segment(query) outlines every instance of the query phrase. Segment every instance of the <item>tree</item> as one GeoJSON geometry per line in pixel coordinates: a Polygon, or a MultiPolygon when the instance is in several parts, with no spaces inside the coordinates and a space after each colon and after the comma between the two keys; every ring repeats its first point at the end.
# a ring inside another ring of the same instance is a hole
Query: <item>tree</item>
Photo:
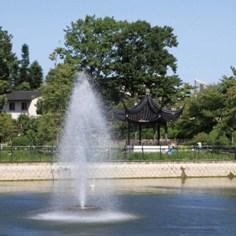
{"type": "Polygon", "coordinates": [[[29,70],[30,84],[31,89],[35,89],[39,88],[42,83],[43,79],[43,75],[42,68],[37,61],[34,61],[30,66],[29,70]]]}
{"type": "Polygon", "coordinates": [[[186,138],[191,138],[199,133],[203,132],[208,133],[217,125],[221,122],[223,116],[224,108],[224,96],[220,91],[218,85],[210,86],[199,93],[197,95],[187,99],[185,103],[185,107],[181,119],[176,123],[177,131],[177,137],[186,138]]]}
{"type": "Polygon", "coordinates": [[[26,145],[37,145],[37,135],[38,123],[36,118],[32,118],[25,114],[21,114],[17,120],[18,133],[18,137],[13,140],[15,142],[20,142],[24,141],[23,143],[26,145]]]}
{"type": "Polygon", "coordinates": [[[23,44],[22,49],[22,58],[20,62],[20,64],[19,75],[17,80],[15,83],[15,89],[18,90],[25,90],[38,89],[40,86],[43,80],[43,75],[42,68],[37,61],[34,61],[31,65],[30,63],[29,52],[29,48],[27,44],[23,44]]]}
{"type": "Polygon", "coordinates": [[[219,85],[220,90],[224,96],[224,104],[225,108],[224,110],[222,119],[221,124],[222,129],[225,131],[227,136],[232,139],[232,144],[233,142],[233,134],[235,130],[236,132],[236,122],[235,124],[236,116],[236,68],[232,67],[231,66],[232,75],[228,76],[223,76],[223,77],[220,84],[219,85]]]}
{"type": "Polygon", "coordinates": [[[0,87],[1,92],[4,93],[14,87],[15,80],[17,79],[18,73],[18,61],[16,56],[12,51],[12,42],[11,44],[12,37],[8,32],[4,30],[0,26],[0,86],[4,85],[2,86],[4,87],[0,87]]]}
{"type": "Polygon", "coordinates": [[[22,50],[21,58],[22,56],[20,63],[20,71],[19,78],[16,84],[16,86],[18,86],[22,83],[25,82],[30,83],[29,68],[30,61],[29,56],[29,48],[27,44],[23,44],[22,47],[21,52],[22,50]]]}
{"type": "Polygon", "coordinates": [[[39,112],[42,113],[52,112],[64,114],[69,97],[71,93],[72,86],[74,77],[74,72],[73,67],[67,64],[60,64],[55,67],[57,68],[50,70],[46,78],[46,83],[42,86],[41,90],[42,94],[42,98],[39,102],[38,107],[39,112]]]}
{"type": "Polygon", "coordinates": [[[59,131],[61,116],[59,113],[53,113],[49,112],[49,113],[44,114],[38,118],[38,122],[37,127],[38,128],[37,133],[37,138],[38,144],[42,145],[43,144],[56,144],[54,143],[58,140],[57,139],[59,131]]]}
{"type": "Polygon", "coordinates": [[[16,132],[16,127],[14,121],[12,120],[10,115],[5,113],[0,113],[0,143],[9,142],[15,136],[16,132]]]}
{"type": "Polygon", "coordinates": [[[149,89],[153,95],[159,97],[161,105],[169,104],[176,101],[181,83],[181,81],[176,74],[176,59],[168,50],[169,48],[176,47],[178,43],[171,27],[166,26],[162,27],[156,26],[153,27],[148,23],[144,21],[139,21],[132,23],[125,21],[116,21],[112,18],[108,17],[102,18],[96,18],[93,16],[87,16],[84,20],[80,19],[73,23],[65,31],[65,48],[57,48],[51,56],[56,61],[59,57],[63,62],[74,66],[77,71],[85,71],[94,78],[95,83],[107,100],[115,103],[119,103],[122,97],[127,94],[133,96],[137,96],[145,94],[146,89],[149,89]]]}
{"type": "Polygon", "coordinates": [[[0,81],[0,111],[1,111],[6,102],[6,97],[4,93],[6,92],[8,88],[8,84],[7,81],[1,80],[0,81]]]}
{"type": "Polygon", "coordinates": [[[31,83],[27,82],[23,81],[25,82],[21,82],[19,85],[15,86],[14,90],[26,90],[27,91],[31,89],[30,84],[31,83]]]}
{"type": "Polygon", "coordinates": [[[216,125],[209,134],[208,139],[208,144],[219,145],[229,145],[229,140],[226,134],[225,130],[221,129],[223,128],[219,126],[221,125],[216,125]]]}
{"type": "Polygon", "coordinates": [[[173,101],[178,89],[181,84],[180,80],[176,74],[170,75],[169,76],[168,71],[176,72],[176,58],[166,49],[177,46],[177,40],[172,28],[167,26],[161,27],[157,26],[151,27],[150,24],[144,21],[139,21],[128,24],[124,29],[117,37],[115,44],[117,48],[117,56],[118,60],[115,64],[116,72],[121,82],[121,86],[124,93],[130,93],[132,97],[136,94],[141,95],[145,94],[147,88],[154,97],[158,97],[161,105],[169,104],[173,101]]]}

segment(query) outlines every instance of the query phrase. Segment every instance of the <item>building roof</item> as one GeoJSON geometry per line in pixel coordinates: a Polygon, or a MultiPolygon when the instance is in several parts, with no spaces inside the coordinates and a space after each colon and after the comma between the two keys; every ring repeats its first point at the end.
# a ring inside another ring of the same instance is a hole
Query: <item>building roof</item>
{"type": "Polygon", "coordinates": [[[174,111],[168,109],[164,109],[157,105],[153,100],[150,95],[145,95],[139,104],[131,108],[126,108],[126,106],[124,110],[114,112],[115,117],[123,121],[127,120],[131,122],[138,123],[159,123],[173,121],[177,119],[178,119],[182,112],[182,108],[174,111]]]}
{"type": "Polygon", "coordinates": [[[11,93],[7,93],[6,96],[9,102],[10,101],[30,101],[37,97],[41,96],[40,95],[39,91],[34,90],[28,91],[21,90],[17,91],[12,91],[11,93]]]}

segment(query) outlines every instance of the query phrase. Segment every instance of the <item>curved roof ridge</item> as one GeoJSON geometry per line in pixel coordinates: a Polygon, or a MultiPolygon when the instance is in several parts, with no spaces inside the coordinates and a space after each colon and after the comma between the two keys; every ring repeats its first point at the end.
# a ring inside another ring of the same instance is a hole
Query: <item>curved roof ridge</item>
{"type": "Polygon", "coordinates": [[[145,95],[139,102],[138,104],[131,108],[128,108],[125,110],[131,113],[136,113],[141,111],[144,107],[147,102],[147,98],[145,95]]]}
{"type": "Polygon", "coordinates": [[[166,108],[162,108],[162,111],[168,113],[173,114],[174,113],[178,113],[176,112],[182,111],[183,108],[180,108],[175,110],[171,110],[166,108]]]}
{"type": "Polygon", "coordinates": [[[119,111],[114,112],[114,115],[119,119],[124,121],[126,119],[131,121],[132,122],[141,123],[166,122],[176,120],[180,115],[182,111],[182,109],[181,109],[174,111],[167,109],[165,109],[156,104],[150,95],[146,94],[139,102],[138,104],[133,107],[129,108],[125,108],[125,110],[119,111]]]}
{"type": "Polygon", "coordinates": [[[154,113],[159,113],[161,111],[161,107],[156,104],[150,95],[144,95],[147,97],[148,101],[150,107],[154,113]]]}

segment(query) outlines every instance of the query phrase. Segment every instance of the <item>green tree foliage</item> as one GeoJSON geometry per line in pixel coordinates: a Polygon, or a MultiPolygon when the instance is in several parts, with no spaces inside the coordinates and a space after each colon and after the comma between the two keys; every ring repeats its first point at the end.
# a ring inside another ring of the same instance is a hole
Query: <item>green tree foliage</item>
{"type": "Polygon", "coordinates": [[[38,118],[37,135],[37,139],[38,145],[47,144],[54,144],[56,143],[58,139],[58,135],[60,131],[61,121],[61,114],[48,112],[49,113],[44,114],[38,118]]]}
{"type": "Polygon", "coordinates": [[[176,137],[186,138],[190,138],[194,137],[194,140],[203,139],[206,144],[206,134],[207,136],[207,144],[226,145],[235,142],[234,136],[236,129],[236,69],[232,66],[232,75],[228,76],[223,76],[222,80],[217,84],[213,86],[210,86],[199,93],[197,95],[187,99],[185,103],[185,108],[181,119],[176,123],[175,127],[175,131],[176,137]]]}
{"type": "Polygon", "coordinates": [[[36,118],[31,118],[25,114],[21,114],[23,115],[20,115],[17,121],[18,133],[18,137],[22,137],[14,140],[16,143],[16,141],[21,142],[21,141],[25,143],[28,142],[27,144],[30,145],[37,145],[37,134],[38,126],[37,122],[38,122],[36,118]]]}
{"type": "Polygon", "coordinates": [[[48,73],[45,84],[41,86],[41,90],[42,96],[41,100],[38,102],[38,111],[42,115],[38,118],[37,129],[37,136],[38,144],[51,144],[56,142],[64,117],[64,115],[71,92],[75,72],[71,65],[67,64],[59,64],[48,73]]]}
{"type": "Polygon", "coordinates": [[[6,31],[1,28],[3,27],[0,27],[0,91],[4,93],[14,86],[14,81],[16,80],[18,71],[18,61],[16,56],[12,51],[12,44],[11,39],[12,41],[12,36],[6,31]]]}
{"type": "Polygon", "coordinates": [[[35,60],[30,66],[29,52],[29,48],[27,44],[22,44],[22,52],[20,61],[12,51],[12,36],[5,30],[0,27],[0,96],[5,93],[14,90],[28,90],[35,89],[39,88],[39,87],[42,82],[43,75],[42,73],[42,69],[39,64],[35,60]]]}
{"type": "Polygon", "coordinates": [[[5,94],[4,94],[7,90],[8,89],[8,85],[7,81],[1,80],[0,81],[0,111],[1,111],[7,100],[5,94]]]}
{"type": "Polygon", "coordinates": [[[219,126],[215,126],[209,134],[208,143],[208,144],[217,145],[229,145],[230,143],[225,131],[226,130],[224,130],[218,125],[219,126]]]}
{"type": "Polygon", "coordinates": [[[232,75],[227,77],[228,76],[224,76],[221,82],[220,87],[221,92],[224,94],[225,101],[224,106],[225,104],[225,108],[223,113],[222,126],[224,129],[228,131],[228,135],[229,135],[236,130],[236,121],[235,123],[236,117],[236,70],[233,66],[231,69],[232,71],[232,75]]]}
{"type": "Polygon", "coordinates": [[[148,22],[140,21],[129,23],[126,21],[116,21],[112,18],[108,17],[102,18],[96,18],[93,16],[87,16],[84,20],[80,19],[73,23],[65,31],[65,48],[57,48],[50,57],[55,60],[62,59],[62,62],[73,65],[76,70],[81,71],[85,71],[95,79],[95,82],[106,99],[115,103],[120,101],[122,94],[139,95],[145,94],[146,88],[150,90],[152,94],[158,96],[162,105],[165,105],[175,101],[178,93],[181,82],[176,73],[176,58],[167,50],[177,46],[177,40],[172,28],[167,26],[162,27],[156,26],[152,27],[148,22]]]}
{"type": "Polygon", "coordinates": [[[115,44],[117,48],[117,56],[118,60],[115,64],[116,73],[121,81],[120,86],[125,93],[130,93],[132,97],[136,94],[143,95],[148,88],[152,95],[159,98],[159,102],[163,105],[169,104],[174,98],[177,92],[176,90],[180,85],[180,80],[177,75],[168,75],[168,70],[176,73],[176,58],[166,49],[177,46],[177,40],[172,28],[167,26],[161,27],[155,26],[151,28],[150,24],[144,21],[138,21],[133,23],[128,24],[118,36],[115,44]]]}
{"type": "Polygon", "coordinates": [[[38,89],[42,83],[43,81],[43,73],[42,68],[37,61],[34,61],[30,66],[29,70],[30,84],[31,89],[38,89]]]}
{"type": "Polygon", "coordinates": [[[25,82],[25,81],[19,84],[19,85],[14,88],[14,90],[25,90],[26,91],[31,90],[30,83],[29,82],[25,82]]]}
{"type": "Polygon", "coordinates": [[[10,115],[5,113],[0,113],[0,143],[9,142],[10,142],[12,138],[16,135],[16,126],[13,120],[12,120],[10,115]]]}
{"type": "Polygon", "coordinates": [[[22,47],[22,55],[21,53],[22,58],[20,62],[20,73],[19,80],[17,84],[18,85],[22,83],[22,82],[26,82],[30,83],[29,68],[30,61],[29,56],[29,48],[27,44],[23,44],[22,47]]]}
{"type": "Polygon", "coordinates": [[[15,90],[31,90],[38,89],[40,86],[43,80],[43,75],[42,68],[37,61],[34,61],[31,65],[30,63],[29,52],[29,48],[27,44],[23,44],[22,49],[22,53],[20,63],[19,75],[18,78],[15,83],[15,90]]]}
{"type": "Polygon", "coordinates": [[[187,99],[185,104],[185,108],[182,115],[182,118],[178,121],[176,125],[178,132],[177,137],[186,138],[191,138],[201,132],[209,133],[222,119],[224,107],[224,98],[223,94],[219,91],[219,87],[216,85],[214,86],[210,86],[199,93],[197,95],[187,99]]]}
{"type": "Polygon", "coordinates": [[[193,141],[195,144],[199,142],[200,142],[205,145],[208,144],[209,144],[209,136],[208,134],[204,132],[201,132],[199,133],[195,135],[194,134],[193,141]]]}
{"type": "Polygon", "coordinates": [[[71,93],[72,85],[74,77],[74,70],[71,65],[65,64],[60,64],[56,66],[56,68],[51,70],[48,74],[46,78],[46,83],[42,86],[41,90],[42,94],[42,99],[40,100],[38,105],[38,109],[40,113],[45,113],[52,112],[57,113],[64,114],[69,97],[71,93]]]}

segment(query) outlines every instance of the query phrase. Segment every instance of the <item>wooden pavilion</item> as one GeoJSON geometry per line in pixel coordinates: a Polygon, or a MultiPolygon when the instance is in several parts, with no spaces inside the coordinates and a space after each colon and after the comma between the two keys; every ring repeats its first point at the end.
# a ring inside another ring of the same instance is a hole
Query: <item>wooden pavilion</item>
{"type": "Polygon", "coordinates": [[[165,137],[167,140],[167,123],[178,119],[182,112],[182,107],[181,109],[173,110],[165,109],[157,105],[149,94],[146,94],[141,100],[138,104],[133,107],[129,108],[128,109],[124,103],[124,110],[119,111],[115,111],[114,114],[116,118],[122,121],[127,122],[128,126],[127,145],[130,145],[130,130],[131,124],[133,124],[138,127],[139,133],[139,143],[141,146],[142,140],[142,128],[145,127],[153,127],[157,132],[157,140],[158,146],[160,143],[160,130],[161,126],[164,127],[165,131],[165,137]]]}

